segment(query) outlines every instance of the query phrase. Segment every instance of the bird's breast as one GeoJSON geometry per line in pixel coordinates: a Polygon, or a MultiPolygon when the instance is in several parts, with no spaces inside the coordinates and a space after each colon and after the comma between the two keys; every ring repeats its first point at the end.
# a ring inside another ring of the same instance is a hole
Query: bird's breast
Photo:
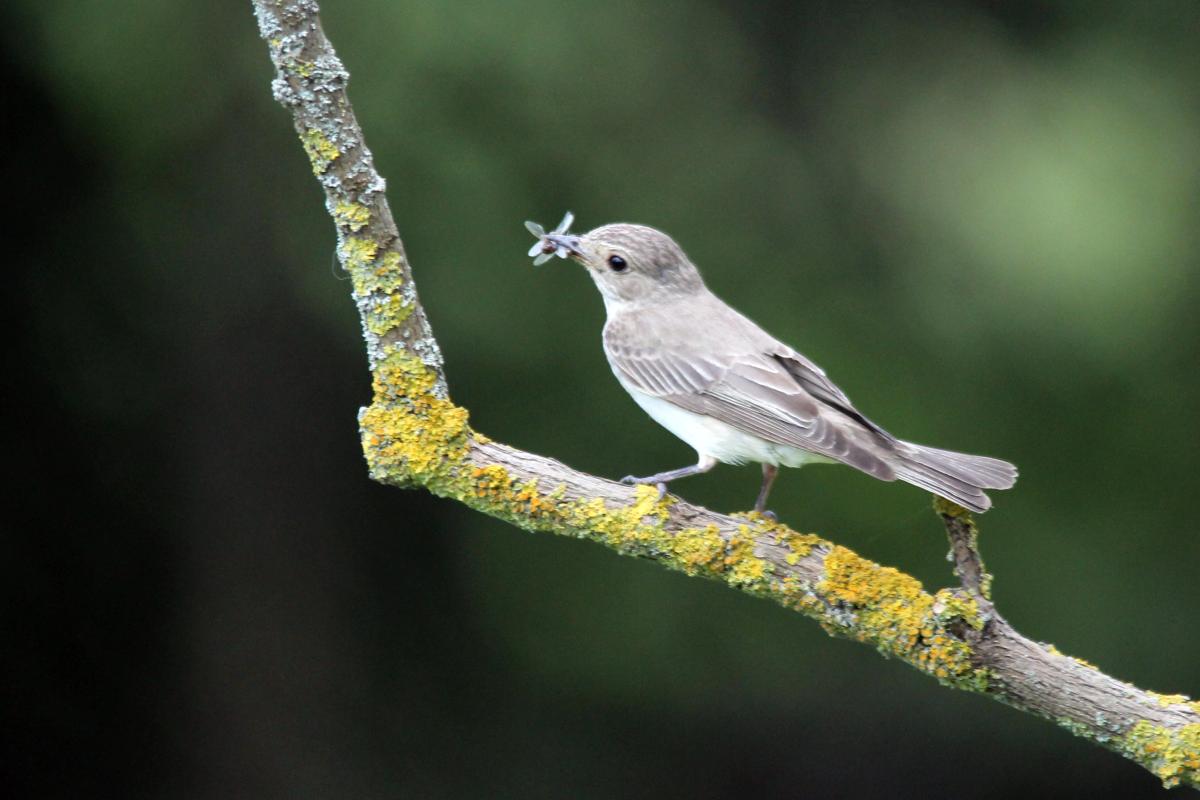
{"type": "Polygon", "coordinates": [[[741,464],[749,462],[798,467],[808,463],[827,462],[828,459],[812,452],[768,441],[714,418],[682,408],[665,399],[644,393],[627,385],[621,380],[623,386],[639,406],[654,420],[694,449],[701,456],[710,456],[725,464],[741,464]]]}

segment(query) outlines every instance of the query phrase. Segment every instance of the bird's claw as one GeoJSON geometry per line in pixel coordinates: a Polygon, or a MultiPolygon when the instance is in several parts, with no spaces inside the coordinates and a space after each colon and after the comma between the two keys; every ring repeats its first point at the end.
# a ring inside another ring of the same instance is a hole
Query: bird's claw
{"type": "Polygon", "coordinates": [[[625,485],[654,485],[658,492],[658,500],[663,500],[666,496],[668,487],[665,482],[657,480],[653,477],[638,477],[630,475],[621,478],[619,482],[625,485]]]}

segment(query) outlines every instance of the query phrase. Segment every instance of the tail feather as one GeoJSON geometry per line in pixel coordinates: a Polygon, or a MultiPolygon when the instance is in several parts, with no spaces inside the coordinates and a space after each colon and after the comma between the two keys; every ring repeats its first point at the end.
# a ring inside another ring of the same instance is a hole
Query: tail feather
{"type": "Polygon", "coordinates": [[[999,459],[965,454],[902,442],[896,453],[900,456],[899,463],[892,464],[897,477],[974,511],[982,512],[991,507],[991,501],[983,489],[1008,489],[1014,485],[1018,474],[1015,466],[999,459]]]}
{"type": "Polygon", "coordinates": [[[910,463],[904,463],[894,467],[898,478],[917,486],[975,512],[983,512],[991,508],[991,500],[981,489],[949,477],[935,470],[910,463]]]}
{"type": "Polygon", "coordinates": [[[1014,485],[1018,476],[1018,470],[1013,464],[996,458],[966,454],[918,445],[908,444],[907,458],[920,464],[942,471],[986,489],[1009,489],[1014,485]]]}

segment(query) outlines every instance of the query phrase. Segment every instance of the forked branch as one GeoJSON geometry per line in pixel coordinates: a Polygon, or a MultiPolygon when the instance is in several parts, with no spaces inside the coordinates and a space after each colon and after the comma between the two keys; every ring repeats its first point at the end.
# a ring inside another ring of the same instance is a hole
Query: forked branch
{"type": "Polygon", "coordinates": [[[320,27],[316,0],[253,0],[260,30],[275,66],[274,97],[288,109],[337,229],[339,259],[351,277],[373,379],[374,400],[359,416],[364,453],[373,479],[396,486],[419,486],[524,528],[597,541],[622,553],[654,560],[687,574],[715,578],[744,591],[770,599],[813,618],[829,633],[862,641],[925,672],[947,686],[980,693],[1055,722],[1144,766],[1168,785],[1200,786],[1200,704],[1180,695],[1159,695],[1111,678],[1089,664],[1019,635],[995,610],[978,548],[976,527],[967,512],[943,501],[934,504],[945,525],[961,587],[928,593],[914,577],[867,560],[817,535],[800,533],[760,517],[722,515],[669,496],[661,501],[653,487],[633,488],[573,470],[557,461],[496,443],[469,428],[467,411],[450,401],[438,347],[417,297],[408,263],[384,194],[384,181],[376,171],[346,94],[347,74],[320,27]]]}

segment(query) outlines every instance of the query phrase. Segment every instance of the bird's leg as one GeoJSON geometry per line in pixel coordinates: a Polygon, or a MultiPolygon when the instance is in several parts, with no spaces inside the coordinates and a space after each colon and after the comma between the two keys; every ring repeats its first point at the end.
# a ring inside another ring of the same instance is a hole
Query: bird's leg
{"type": "Polygon", "coordinates": [[[690,466],[662,472],[646,477],[637,477],[630,475],[621,479],[621,483],[629,485],[655,485],[659,492],[659,500],[665,496],[668,483],[674,480],[708,472],[716,466],[717,460],[709,456],[702,456],[697,464],[690,466]]]}
{"type": "Polygon", "coordinates": [[[777,466],[764,463],[762,467],[763,478],[761,488],[755,503],[754,510],[758,513],[768,517],[774,520],[776,518],[774,513],[766,510],[766,504],[768,496],[779,471],[777,466]]]}

